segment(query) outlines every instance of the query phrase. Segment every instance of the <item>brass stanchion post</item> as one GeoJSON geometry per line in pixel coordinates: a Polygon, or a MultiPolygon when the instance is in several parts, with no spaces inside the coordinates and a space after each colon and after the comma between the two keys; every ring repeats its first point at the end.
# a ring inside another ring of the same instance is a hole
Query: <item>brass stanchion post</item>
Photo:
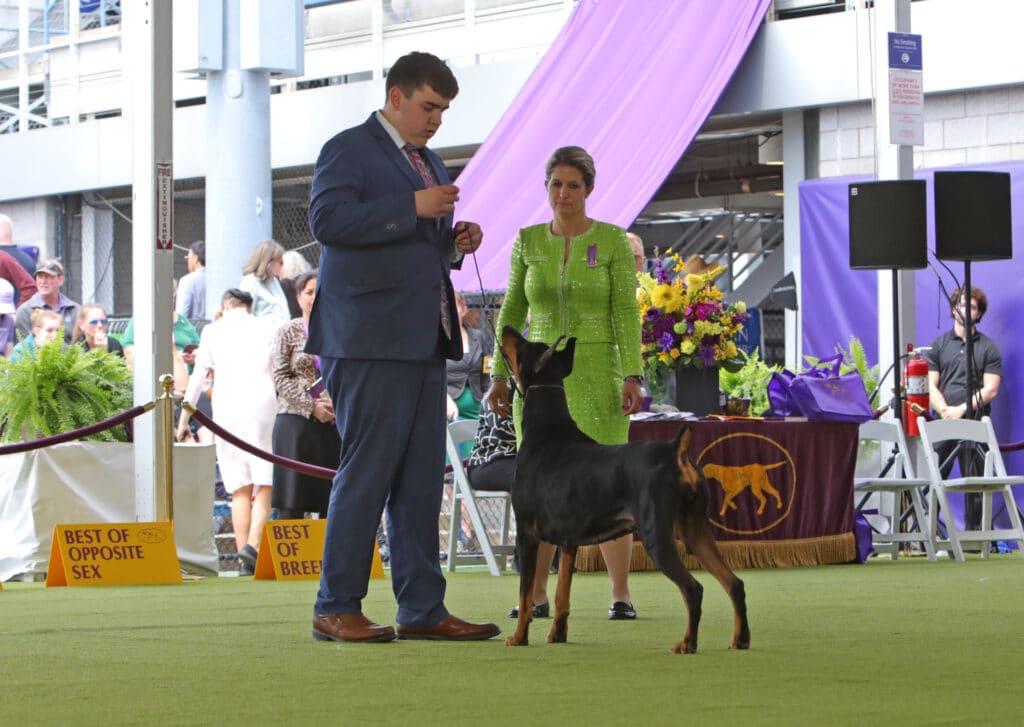
{"type": "Polygon", "coordinates": [[[174,518],[173,507],[173,447],[175,432],[173,417],[173,409],[174,401],[173,388],[174,380],[172,375],[164,374],[158,380],[164,392],[159,398],[164,436],[160,443],[161,450],[159,456],[161,465],[158,470],[158,491],[163,492],[165,496],[167,520],[172,522],[174,518]]]}

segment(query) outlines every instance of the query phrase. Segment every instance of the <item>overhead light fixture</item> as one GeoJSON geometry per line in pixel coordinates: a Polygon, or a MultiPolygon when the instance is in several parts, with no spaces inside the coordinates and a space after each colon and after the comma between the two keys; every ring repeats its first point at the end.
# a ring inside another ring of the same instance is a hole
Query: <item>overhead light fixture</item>
{"type": "Polygon", "coordinates": [[[760,164],[773,165],[783,165],[783,143],[781,134],[771,134],[769,135],[761,135],[759,139],[758,156],[760,164]]]}

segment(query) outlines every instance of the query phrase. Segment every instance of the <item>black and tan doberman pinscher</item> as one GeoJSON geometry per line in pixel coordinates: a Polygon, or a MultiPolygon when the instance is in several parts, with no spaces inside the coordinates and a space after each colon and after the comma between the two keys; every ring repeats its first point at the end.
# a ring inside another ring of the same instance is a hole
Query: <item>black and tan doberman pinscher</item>
{"type": "Polygon", "coordinates": [[[600,445],[579,429],[569,412],[562,380],[571,373],[576,340],[571,337],[561,351],[556,350],[562,338],[552,346],[526,341],[514,328],[506,326],[502,334],[502,348],[524,395],[522,442],[517,454],[512,499],[517,525],[517,544],[520,567],[519,614],[515,633],[506,640],[507,645],[528,645],[528,628],[532,617],[531,598],[538,544],[541,540],[562,546],[553,622],[547,642],[566,642],[572,572],[578,546],[603,542],[637,529],[648,553],[661,571],[679,587],[689,613],[685,636],[671,648],[674,653],[696,653],[704,587],[688,572],[677,550],[677,536],[727,591],[734,607],[734,629],[731,648],[746,649],[751,643],[743,583],[724,562],[710,531],[708,516],[708,484],[700,468],[687,452],[692,432],[684,425],[673,442],[646,442],[612,446],[600,445]]]}

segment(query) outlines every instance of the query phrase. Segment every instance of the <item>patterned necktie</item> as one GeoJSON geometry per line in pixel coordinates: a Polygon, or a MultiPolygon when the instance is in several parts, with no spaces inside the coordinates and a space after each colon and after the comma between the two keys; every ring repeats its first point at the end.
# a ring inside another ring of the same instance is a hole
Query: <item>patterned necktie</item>
{"type": "MultiPolygon", "coordinates": [[[[406,144],[403,148],[414,167],[428,188],[436,185],[434,179],[426,165],[420,151],[415,147],[410,144],[406,144]]],[[[441,313],[441,324],[445,334],[450,341],[452,333],[452,327],[449,312],[448,297],[446,287],[443,283],[441,289],[440,309],[441,313]]]]}
{"type": "Polygon", "coordinates": [[[425,183],[427,187],[435,186],[435,182],[419,150],[411,144],[406,144],[403,148],[416,170],[425,183]]]}

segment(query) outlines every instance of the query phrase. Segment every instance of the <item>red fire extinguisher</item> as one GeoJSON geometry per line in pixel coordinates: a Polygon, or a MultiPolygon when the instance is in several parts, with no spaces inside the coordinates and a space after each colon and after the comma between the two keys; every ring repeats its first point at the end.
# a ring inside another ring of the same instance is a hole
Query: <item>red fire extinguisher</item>
{"type": "Polygon", "coordinates": [[[908,360],[905,372],[905,389],[906,395],[903,411],[903,420],[906,434],[910,436],[920,436],[916,418],[922,411],[927,413],[930,405],[927,362],[921,355],[919,351],[914,349],[912,344],[908,344],[908,360]]]}

